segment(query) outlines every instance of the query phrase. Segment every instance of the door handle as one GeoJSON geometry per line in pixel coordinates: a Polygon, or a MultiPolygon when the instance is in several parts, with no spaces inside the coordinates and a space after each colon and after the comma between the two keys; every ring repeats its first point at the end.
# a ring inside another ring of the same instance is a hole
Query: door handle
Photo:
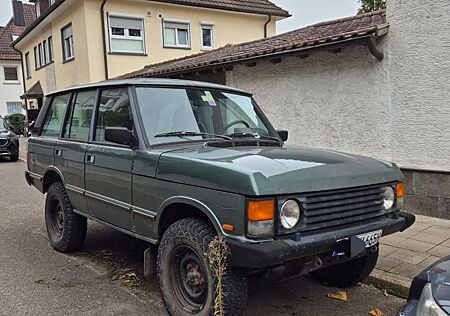
{"type": "Polygon", "coordinates": [[[93,164],[95,163],[95,156],[91,155],[87,155],[87,162],[93,164]]]}
{"type": "Polygon", "coordinates": [[[62,155],[62,150],[58,149],[55,150],[55,155],[59,157],[63,156],[62,155]]]}

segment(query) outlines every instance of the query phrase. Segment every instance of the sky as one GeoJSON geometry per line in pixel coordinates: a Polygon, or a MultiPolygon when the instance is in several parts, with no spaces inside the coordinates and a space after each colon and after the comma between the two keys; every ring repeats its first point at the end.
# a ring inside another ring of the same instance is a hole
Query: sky
{"type": "MultiPolygon", "coordinates": [[[[358,0],[272,0],[272,1],[290,12],[293,16],[278,23],[278,33],[280,33],[323,21],[354,15],[359,7],[358,0]]],[[[12,15],[12,7],[11,0],[0,0],[0,25],[3,26],[8,22],[12,15]]]]}

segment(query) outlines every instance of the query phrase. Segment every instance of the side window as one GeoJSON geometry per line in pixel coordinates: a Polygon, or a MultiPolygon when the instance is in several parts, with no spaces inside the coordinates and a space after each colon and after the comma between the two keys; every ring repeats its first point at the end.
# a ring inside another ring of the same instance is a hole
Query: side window
{"type": "Polygon", "coordinates": [[[93,110],[95,103],[96,96],[97,92],[95,91],[85,91],[77,93],[74,99],[74,102],[71,103],[69,115],[65,126],[63,138],[66,138],[83,141],[88,141],[91,122],[93,110]]]}
{"type": "Polygon", "coordinates": [[[119,89],[102,90],[101,93],[99,108],[97,118],[96,126],[95,141],[100,142],[105,142],[105,128],[110,127],[125,127],[132,131],[133,127],[133,118],[131,110],[127,88],[121,88],[119,89]]]}
{"type": "Polygon", "coordinates": [[[70,98],[70,94],[61,95],[55,96],[53,100],[46,118],[43,127],[41,135],[51,137],[58,137],[60,132],[61,127],[63,123],[64,119],[65,110],[70,98]]]}

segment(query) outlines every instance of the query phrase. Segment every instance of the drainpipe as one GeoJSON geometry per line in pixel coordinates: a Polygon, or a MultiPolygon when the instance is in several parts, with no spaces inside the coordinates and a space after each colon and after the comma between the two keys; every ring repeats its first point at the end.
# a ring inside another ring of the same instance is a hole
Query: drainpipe
{"type": "Polygon", "coordinates": [[[380,61],[382,61],[384,58],[384,53],[378,50],[377,46],[376,45],[376,38],[375,36],[371,36],[369,39],[367,46],[371,54],[375,57],[380,61]]]}
{"type": "MultiPolygon", "coordinates": [[[[26,93],[26,83],[25,70],[26,72],[24,65],[23,57],[23,53],[17,49],[16,50],[15,46],[12,46],[13,50],[20,54],[21,58],[21,62],[22,76],[22,81],[24,96],[26,93]]],[[[25,105],[26,103],[26,108],[28,111],[28,101],[29,100],[25,99],[26,100],[25,105]]]]}
{"type": "Polygon", "coordinates": [[[108,55],[106,41],[105,27],[104,10],[105,5],[107,0],[102,0],[101,6],[100,8],[102,32],[103,48],[104,69],[105,73],[105,80],[108,80],[109,78],[108,63],[108,55]]]}
{"type": "Polygon", "coordinates": [[[272,15],[267,16],[269,17],[264,26],[264,38],[267,38],[268,36],[268,25],[272,20],[272,15]]]}

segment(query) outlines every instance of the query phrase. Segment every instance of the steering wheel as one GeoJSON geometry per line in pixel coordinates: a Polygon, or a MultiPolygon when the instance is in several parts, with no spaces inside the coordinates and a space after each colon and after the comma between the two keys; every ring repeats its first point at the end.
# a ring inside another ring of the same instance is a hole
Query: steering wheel
{"type": "Polygon", "coordinates": [[[239,124],[243,124],[244,125],[248,128],[250,128],[250,126],[246,121],[242,120],[238,120],[234,121],[230,123],[225,126],[222,133],[224,133],[230,128],[235,125],[239,124]]]}

